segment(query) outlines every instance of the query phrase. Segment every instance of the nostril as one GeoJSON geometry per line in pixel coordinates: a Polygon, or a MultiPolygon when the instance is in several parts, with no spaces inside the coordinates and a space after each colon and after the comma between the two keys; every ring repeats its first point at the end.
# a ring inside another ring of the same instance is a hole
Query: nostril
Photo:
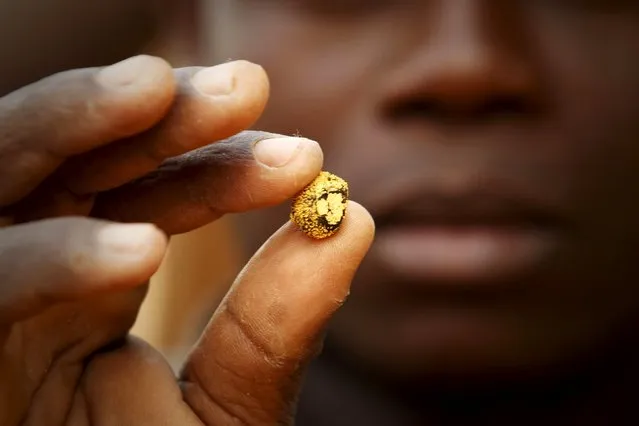
{"type": "Polygon", "coordinates": [[[519,96],[505,96],[496,96],[492,97],[485,102],[477,105],[475,114],[479,116],[492,117],[507,117],[518,116],[532,113],[534,108],[532,103],[519,96]]]}
{"type": "Polygon", "coordinates": [[[423,99],[417,99],[415,100],[407,101],[392,105],[386,110],[386,115],[394,121],[405,121],[424,120],[428,118],[433,119],[439,114],[439,108],[433,100],[423,99]]]}

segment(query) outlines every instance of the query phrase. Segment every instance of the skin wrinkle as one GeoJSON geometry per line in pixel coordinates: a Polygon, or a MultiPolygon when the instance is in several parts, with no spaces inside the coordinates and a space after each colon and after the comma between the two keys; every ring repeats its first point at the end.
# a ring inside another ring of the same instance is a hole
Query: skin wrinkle
{"type": "MultiPolygon", "coordinates": [[[[250,426],[251,424],[241,416],[237,415],[227,404],[223,403],[218,400],[216,400],[212,393],[208,392],[206,389],[201,386],[197,386],[205,396],[209,404],[211,404],[218,408],[223,414],[226,418],[232,422],[232,424],[239,426],[250,426]]],[[[203,412],[202,417],[205,417],[203,412]]]]}
{"type": "MultiPolygon", "coordinates": [[[[241,294],[237,294],[238,300],[232,299],[226,301],[223,310],[217,312],[213,320],[214,321],[219,321],[221,317],[230,314],[234,317],[234,321],[232,323],[241,328],[242,337],[240,341],[245,342],[251,345],[253,349],[258,351],[258,357],[261,353],[262,358],[266,358],[272,367],[273,361],[273,357],[277,355],[279,362],[279,353],[271,353],[271,351],[265,352],[264,349],[269,347],[269,343],[262,342],[259,338],[259,331],[253,329],[254,324],[248,323],[240,317],[232,307],[237,306],[233,303],[239,303],[247,296],[241,294]]],[[[243,282],[250,282],[253,278],[250,272],[239,275],[235,285],[241,286],[243,282]]],[[[285,364],[289,364],[286,369],[293,369],[290,371],[297,371],[297,367],[302,364],[298,361],[293,363],[293,360],[298,360],[299,356],[293,356],[289,363],[287,359],[285,364]]],[[[258,258],[266,258],[272,256],[269,250],[260,250],[256,256],[258,258]]],[[[313,338],[313,344],[306,341],[303,342],[304,346],[308,346],[308,349],[316,349],[315,340],[313,338]]],[[[272,385],[280,380],[274,382],[268,380],[264,383],[268,390],[272,385]]],[[[268,329],[277,332],[277,324],[271,324],[268,329]]],[[[252,391],[251,396],[257,397],[261,392],[252,391]]],[[[265,378],[272,377],[272,374],[265,374],[265,378]]],[[[278,400],[280,400],[276,393],[272,396],[278,400]]],[[[247,266],[247,271],[252,270],[251,265],[247,266]]],[[[273,257],[272,261],[278,263],[277,259],[273,257]]],[[[286,372],[276,372],[277,376],[286,372]]],[[[268,297],[270,301],[273,296],[270,295],[268,297]]],[[[235,332],[231,334],[235,339],[235,332]]],[[[268,306],[265,307],[268,314],[268,306]]],[[[303,243],[308,243],[305,239],[303,243]]],[[[317,245],[319,249],[322,246],[317,245]]],[[[276,370],[280,368],[282,367],[276,367],[276,370]]],[[[275,244],[274,240],[271,244],[275,244]]],[[[268,246],[268,243],[264,246],[264,247],[268,246]]],[[[297,372],[294,376],[298,376],[297,372]]],[[[258,318],[257,321],[262,320],[258,318]]],[[[285,328],[281,331],[284,332],[285,328]]],[[[276,401],[277,404],[281,403],[276,401]]],[[[304,249],[308,249],[306,246],[304,249]]],[[[247,288],[246,291],[250,291],[247,288]]],[[[273,341],[269,339],[269,342],[273,341]]]]}
{"type": "MultiPolygon", "coordinates": [[[[80,336],[70,342],[65,346],[56,349],[52,354],[50,358],[50,364],[44,367],[43,376],[37,379],[38,385],[33,391],[30,396],[30,401],[33,401],[42,390],[51,374],[66,365],[71,365],[79,361],[66,361],[64,357],[85,342],[85,336],[80,336]]],[[[20,420],[19,425],[22,426],[30,419],[30,413],[26,412],[23,418],[20,420]]],[[[77,375],[77,379],[74,387],[77,389],[81,380],[83,371],[80,371],[77,375]]],[[[30,402],[26,405],[31,406],[33,402],[30,402]]],[[[67,416],[70,411],[70,406],[67,412],[67,416]]]]}
{"type": "MultiPolygon", "coordinates": [[[[142,194],[154,187],[165,185],[175,187],[175,182],[183,182],[189,194],[188,199],[208,209],[215,218],[219,218],[223,212],[219,206],[227,202],[222,198],[214,197],[211,189],[219,187],[218,193],[224,196],[233,196],[233,193],[228,186],[223,185],[221,181],[228,181],[228,177],[232,176],[234,181],[245,182],[253,180],[245,177],[254,177],[243,170],[257,166],[253,157],[250,146],[253,141],[261,133],[257,132],[249,132],[197,149],[189,153],[166,160],[154,171],[122,187],[106,193],[107,198],[115,196],[119,193],[126,195],[130,188],[137,194],[142,194]],[[215,186],[194,178],[200,175],[211,176],[215,186]],[[216,171],[215,178],[211,171],[216,171]]],[[[244,208],[244,204],[233,208],[244,208]]],[[[105,202],[98,197],[98,203],[105,202]]],[[[156,214],[151,211],[147,214],[156,214]]]]}
{"type": "MultiPolygon", "coordinates": [[[[204,384],[196,369],[190,369],[187,374],[188,378],[181,381],[182,386],[186,386],[195,387],[206,399],[206,404],[211,404],[221,410],[226,417],[234,422],[239,422],[237,426],[248,426],[253,424],[248,417],[248,410],[242,404],[234,403],[227,398],[222,399],[216,393],[210,392],[204,384]]],[[[227,368],[219,362],[219,360],[214,358],[213,361],[226,372],[245,381],[248,380],[240,375],[236,372],[227,368]]],[[[188,390],[186,393],[188,400],[188,390]]],[[[201,416],[206,418],[206,415],[201,416]]]]}
{"type": "MultiPolygon", "coordinates": [[[[257,331],[255,325],[242,318],[242,316],[232,307],[233,303],[228,303],[224,304],[224,308],[220,314],[222,315],[226,313],[229,320],[235,324],[246,340],[268,363],[268,364],[276,369],[280,369],[286,365],[288,360],[287,356],[273,351],[270,347],[270,341],[265,341],[264,340],[257,331]]],[[[269,336],[269,340],[273,337],[274,336],[269,336]]]]}
{"type": "MultiPolygon", "coordinates": [[[[319,170],[320,149],[314,142],[306,141],[304,155],[289,165],[267,171],[254,161],[251,147],[260,133],[242,135],[244,142],[230,146],[231,139],[207,151],[171,160],[158,171],[138,145],[157,144],[167,156],[205,142],[214,142],[248,126],[262,110],[269,90],[264,73],[246,62],[240,65],[248,80],[235,79],[238,96],[230,102],[213,102],[194,93],[186,82],[174,82],[174,73],[163,60],[152,59],[142,63],[147,68],[135,75],[110,75],[117,80],[165,73],[161,81],[150,81],[151,87],[129,86],[97,93],[84,80],[87,70],[56,75],[63,83],[49,80],[23,89],[31,101],[15,114],[31,121],[16,124],[26,141],[33,144],[51,142],[57,149],[74,154],[74,158],[60,158],[67,180],[60,186],[58,173],[48,175],[39,164],[11,164],[3,169],[8,182],[22,175],[33,179],[37,190],[17,202],[32,203],[34,217],[49,217],[55,212],[67,216],[84,216],[86,206],[63,190],[65,186],[77,193],[97,194],[92,217],[33,222],[14,229],[17,236],[24,237],[31,230],[45,236],[42,252],[24,251],[27,256],[19,261],[34,274],[17,277],[16,287],[37,293],[44,287],[53,297],[43,300],[47,306],[33,308],[16,303],[25,313],[12,321],[32,324],[26,356],[27,360],[5,386],[16,390],[37,366],[51,361],[40,348],[62,349],[63,337],[80,339],[76,347],[55,356],[30,407],[8,406],[18,417],[63,412],[69,422],[97,424],[193,423],[195,414],[185,400],[201,410],[197,414],[212,425],[233,422],[213,406],[197,405],[198,395],[179,394],[172,370],[144,360],[144,350],[125,338],[143,299],[147,279],[156,271],[167,244],[167,233],[187,232],[214,220],[205,204],[217,199],[219,211],[251,209],[280,202],[301,189],[292,185],[304,175],[310,180],[319,170]],[[102,262],[91,268],[91,250],[82,253],[83,265],[96,271],[70,271],[76,281],[57,282],[48,272],[60,258],[59,245],[65,239],[57,231],[67,231],[80,238],[95,238],[95,227],[104,225],[95,216],[112,221],[150,222],[156,226],[111,223],[95,248],[102,262]],[[81,389],[66,376],[75,370],[74,357],[83,362],[81,389]],[[176,105],[173,93],[176,85],[184,105],[176,105]],[[130,127],[126,123],[148,123],[149,127],[130,127]],[[69,391],[73,399],[61,398],[69,391]]],[[[264,384],[240,383],[213,362],[229,354],[224,347],[214,347],[208,357],[195,350],[189,368],[203,375],[200,385],[215,396],[232,389],[233,410],[244,410],[247,424],[283,424],[291,422],[291,396],[297,392],[299,368],[306,363],[304,346],[313,336],[293,335],[299,353],[283,356],[278,367],[266,351],[274,342],[264,339],[267,345],[263,348],[247,334],[246,326],[226,314],[216,317],[211,332],[236,345],[235,359],[228,359],[236,373],[253,369],[264,384]]],[[[241,290],[251,283],[240,283],[235,308],[245,307],[247,294],[241,290]]],[[[275,303],[288,304],[292,311],[300,310],[284,291],[275,303]]],[[[269,255],[292,248],[283,241],[276,242],[269,255]]],[[[276,339],[286,343],[286,323],[281,330],[273,330],[276,339]]],[[[347,287],[349,282],[332,270],[338,287],[347,287]]],[[[357,260],[367,247],[359,247],[356,253],[348,253],[357,260]]],[[[13,255],[4,255],[0,263],[11,265],[13,255]]],[[[262,316],[250,325],[269,325],[262,316]]],[[[354,236],[365,231],[356,227],[350,229],[354,236]]],[[[298,318],[301,314],[294,313],[280,321],[298,318]]],[[[316,287],[316,300],[325,297],[316,287]]],[[[267,259],[265,272],[274,267],[267,259]]],[[[317,326],[323,325],[325,318],[321,314],[317,326]]]]}
{"type": "Polygon", "coordinates": [[[67,417],[64,423],[65,425],[74,426],[92,426],[88,423],[87,408],[86,399],[83,392],[82,387],[83,380],[82,379],[78,381],[78,385],[74,393],[73,398],[73,402],[70,406],[67,417]],[[81,424],[77,421],[81,421],[84,420],[81,424]]]}
{"type": "MultiPolygon", "coordinates": [[[[77,378],[74,382],[74,386],[70,394],[71,399],[75,401],[76,395],[80,389],[82,376],[84,373],[84,366],[78,366],[79,372],[78,370],[76,374],[77,378]]],[[[67,425],[73,413],[74,407],[74,403],[69,403],[68,407],[65,411],[64,416],[60,424],[63,425],[67,425]]],[[[65,381],[65,386],[67,383],[65,381]]]]}
{"type": "MultiPolygon", "coordinates": [[[[317,12],[315,0],[294,2],[217,1],[231,10],[227,14],[211,5],[202,29],[210,38],[201,59],[211,61],[240,56],[260,63],[268,70],[273,89],[269,107],[256,126],[281,133],[293,129],[323,143],[327,169],[347,179],[355,197],[382,223],[372,249],[355,277],[353,295],[331,324],[334,351],[325,358],[325,369],[342,371],[343,379],[390,386],[380,391],[380,398],[401,396],[402,386],[416,401],[401,401],[401,409],[423,413],[419,403],[424,381],[442,379],[454,387],[460,374],[469,380],[498,365],[505,375],[522,373],[523,384],[487,379],[486,388],[506,386],[515,395],[533,374],[526,369],[539,366],[540,381],[565,375],[562,359],[584,360],[597,349],[616,351],[617,346],[599,343],[616,334],[622,321],[632,328],[637,304],[632,282],[638,274],[632,248],[636,236],[637,198],[631,182],[637,179],[636,137],[638,49],[639,22],[633,2],[550,2],[450,0],[393,3],[383,1],[374,17],[366,14],[367,3],[320,2],[341,12],[339,25],[317,12]],[[384,239],[394,231],[426,232],[429,223],[441,220],[422,213],[443,197],[460,198],[459,215],[473,208],[462,195],[477,192],[482,199],[517,202],[534,217],[539,210],[561,224],[560,246],[531,277],[502,284],[508,290],[481,290],[492,285],[469,284],[448,275],[441,279],[392,264],[383,255],[384,239]]],[[[477,398],[487,402],[479,414],[456,422],[452,412],[441,424],[517,424],[534,421],[527,415],[544,405],[544,398],[523,400],[521,413],[496,399],[477,398]]],[[[287,205],[245,215],[239,223],[247,253],[252,253],[287,214],[287,205]]],[[[338,389],[339,381],[332,389],[335,405],[321,406],[309,399],[304,419],[313,421],[316,414],[341,407],[357,421],[375,417],[376,409],[338,389]]],[[[623,375],[625,366],[607,364],[605,357],[597,360],[612,377],[623,375]]],[[[425,392],[429,409],[437,419],[437,392],[425,392]]],[[[540,415],[537,424],[555,424],[558,417],[540,415]]],[[[603,413],[620,408],[590,403],[603,413]]],[[[631,335],[625,343],[632,354],[637,341],[631,335]]],[[[306,384],[312,399],[317,377],[306,384]]],[[[622,401],[624,385],[615,391],[622,401]]],[[[325,419],[337,421],[341,412],[325,419]]],[[[590,377],[589,365],[581,373],[590,377]]]]}
{"type": "MultiPolygon", "coordinates": [[[[244,176],[237,176],[241,173],[248,167],[254,166],[254,160],[247,143],[243,141],[228,140],[215,143],[199,150],[193,152],[192,158],[187,157],[183,159],[184,163],[190,168],[194,169],[193,173],[197,173],[199,168],[205,168],[214,167],[231,171],[223,174],[227,176],[235,175],[237,181],[246,181],[247,172],[244,172],[244,176]],[[190,159],[195,161],[186,162],[190,159]],[[215,161],[211,164],[211,159],[215,161]]],[[[186,187],[191,194],[191,199],[197,199],[208,208],[214,218],[218,218],[226,214],[219,207],[220,200],[211,194],[201,190],[201,183],[194,183],[186,187]]],[[[249,187],[244,187],[245,194],[247,194],[250,204],[255,204],[249,187]]]]}

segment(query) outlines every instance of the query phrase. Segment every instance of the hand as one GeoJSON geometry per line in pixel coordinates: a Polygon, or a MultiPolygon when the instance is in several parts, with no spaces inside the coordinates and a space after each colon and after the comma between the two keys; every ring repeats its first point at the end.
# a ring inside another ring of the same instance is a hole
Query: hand
{"type": "Polygon", "coordinates": [[[140,56],[104,69],[75,70],[55,75],[0,99],[0,213],[6,226],[0,229],[0,404],[0,425],[261,425],[290,424],[302,370],[318,348],[322,328],[348,295],[351,278],[373,239],[373,222],[365,210],[353,202],[339,233],[324,241],[311,240],[287,222],[270,238],[240,274],[177,378],[158,352],[128,334],[143,299],[149,277],[157,270],[166,248],[167,235],[192,230],[226,214],[279,204],[292,196],[320,173],[323,153],[313,140],[242,131],[252,125],[262,112],[268,97],[268,81],[261,67],[245,62],[233,62],[207,69],[193,68],[174,70],[161,59],[140,56]]]}

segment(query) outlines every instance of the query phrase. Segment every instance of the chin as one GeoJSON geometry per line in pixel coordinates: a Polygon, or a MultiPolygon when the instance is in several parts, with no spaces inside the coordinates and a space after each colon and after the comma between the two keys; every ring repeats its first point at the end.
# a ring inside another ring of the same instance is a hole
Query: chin
{"type": "Polygon", "coordinates": [[[431,383],[441,387],[491,386],[506,382],[526,382],[549,379],[577,365],[582,359],[577,354],[586,353],[584,341],[558,338],[551,332],[545,333],[543,327],[530,329],[515,321],[508,321],[492,313],[449,311],[441,309],[434,312],[423,311],[411,318],[395,318],[387,317],[385,322],[368,321],[366,326],[348,317],[348,312],[336,320],[330,336],[331,346],[350,362],[351,366],[365,373],[387,381],[417,384],[431,383]]]}

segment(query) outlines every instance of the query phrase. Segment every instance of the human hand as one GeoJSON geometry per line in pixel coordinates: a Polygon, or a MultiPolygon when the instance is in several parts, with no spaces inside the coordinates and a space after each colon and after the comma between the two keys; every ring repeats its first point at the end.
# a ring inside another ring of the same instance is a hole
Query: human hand
{"type": "Polygon", "coordinates": [[[311,240],[288,223],[275,233],[243,270],[188,359],[181,376],[177,379],[161,355],[143,342],[128,335],[146,291],[146,284],[161,262],[169,235],[192,230],[228,213],[251,210],[284,202],[308,183],[322,170],[322,152],[314,141],[246,131],[262,113],[268,97],[268,82],[262,68],[246,62],[233,62],[209,69],[193,68],[174,70],[161,59],[141,56],[105,69],[74,70],[56,75],[0,98],[0,213],[6,226],[0,230],[0,371],[0,425],[165,425],[290,424],[301,374],[318,347],[322,328],[348,295],[351,278],[373,239],[372,219],[362,207],[353,202],[339,233],[325,241],[311,240]]]}

